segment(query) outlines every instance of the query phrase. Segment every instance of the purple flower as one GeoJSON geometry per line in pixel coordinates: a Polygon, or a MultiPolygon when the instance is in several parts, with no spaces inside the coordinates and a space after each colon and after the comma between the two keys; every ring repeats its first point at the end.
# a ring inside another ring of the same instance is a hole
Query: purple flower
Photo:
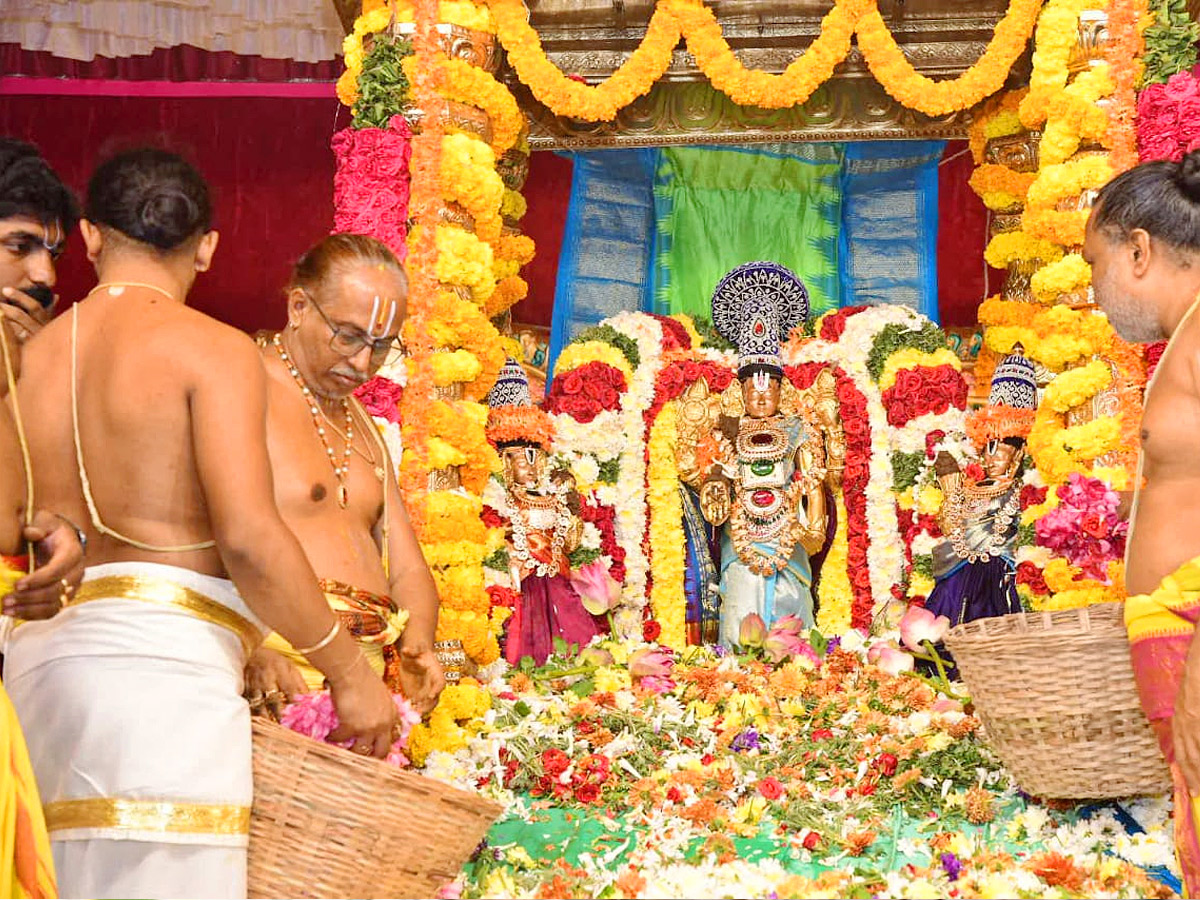
{"type": "Polygon", "coordinates": [[[756,729],[748,729],[735,736],[730,746],[734,752],[746,752],[750,750],[759,748],[759,734],[756,729]]]}
{"type": "Polygon", "coordinates": [[[941,864],[947,875],[951,881],[955,881],[959,878],[962,868],[962,863],[953,852],[946,852],[941,854],[940,858],[941,864]]]}

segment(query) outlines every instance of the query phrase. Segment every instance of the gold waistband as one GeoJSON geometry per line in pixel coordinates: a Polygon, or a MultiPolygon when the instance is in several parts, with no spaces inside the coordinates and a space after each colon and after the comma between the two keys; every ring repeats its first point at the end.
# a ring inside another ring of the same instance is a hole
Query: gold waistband
{"type": "Polygon", "coordinates": [[[239,637],[247,657],[262,642],[263,634],[255,625],[235,611],[193,589],[175,583],[163,578],[141,575],[113,575],[84,581],[68,605],[72,606],[91,601],[107,599],[133,600],[172,607],[212,624],[228,629],[239,637]]]}
{"type": "Polygon", "coordinates": [[[102,828],[120,828],[139,831],[230,836],[249,834],[250,808],[245,806],[190,804],[116,799],[103,797],[57,801],[45,805],[44,812],[47,830],[51,832],[75,829],[102,828]]]}

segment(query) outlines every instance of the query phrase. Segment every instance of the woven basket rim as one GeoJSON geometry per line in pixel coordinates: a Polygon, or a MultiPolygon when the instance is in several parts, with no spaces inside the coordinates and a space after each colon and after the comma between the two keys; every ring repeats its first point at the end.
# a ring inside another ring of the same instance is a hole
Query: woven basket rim
{"type": "Polygon", "coordinates": [[[300,734],[264,717],[253,717],[252,728],[255,735],[284,744],[290,744],[309,754],[326,759],[340,766],[361,772],[364,778],[376,781],[391,782],[397,785],[427,790],[436,785],[442,801],[471,807],[481,814],[491,814],[493,819],[497,818],[505,811],[503,806],[478,794],[469,792],[429,777],[398,768],[382,760],[355,754],[346,749],[322,742],[300,734]]]}

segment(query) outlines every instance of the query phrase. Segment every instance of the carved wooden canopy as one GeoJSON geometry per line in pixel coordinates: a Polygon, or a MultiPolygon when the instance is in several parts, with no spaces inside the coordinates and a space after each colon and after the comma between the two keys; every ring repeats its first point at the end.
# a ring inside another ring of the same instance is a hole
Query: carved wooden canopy
{"type": "MultiPolygon", "coordinates": [[[[970,113],[959,113],[935,119],[903,108],[875,82],[856,48],[838,66],[833,77],[801,107],[783,110],[762,110],[737,105],[710,86],[680,41],[671,67],[649,94],[624,109],[613,123],[585,123],[553,116],[508,70],[503,75],[530,118],[530,144],[535,149],[822,140],[952,138],[964,136],[970,113]]],[[[563,71],[596,83],[612,74],[641,40],[655,5],[654,0],[526,0],[532,25],[537,29],[547,55],[563,71]]],[[[1006,10],[1008,0],[879,0],[880,12],[908,58],[922,75],[939,79],[959,75],[979,58],[1006,10]]],[[[822,17],[832,8],[832,0],[708,0],[728,41],[745,65],[774,73],[780,72],[818,36],[822,17]]],[[[1010,84],[1028,80],[1029,50],[1014,68],[1010,84]]],[[[332,0],[346,16],[355,0],[332,0]]]]}

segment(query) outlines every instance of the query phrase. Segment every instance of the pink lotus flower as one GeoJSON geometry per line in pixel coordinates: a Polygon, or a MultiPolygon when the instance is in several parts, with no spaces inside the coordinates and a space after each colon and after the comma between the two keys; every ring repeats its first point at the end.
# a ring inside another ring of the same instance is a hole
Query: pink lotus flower
{"type": "Polygon", "coordinates": [[[762,647],[767,632],[767,628],[763,618],[754,612],[744,617],[740,625],[738,642],[740,646],[747,648],[762,647]]]}
{"type": "Polygon", "coordinates": [[[936,616],[930,611],[922,607],[910,606],[900,623],[901,638],[904,645],[915,651],[923,651],[922,642],[927,641],[935,644],[942,639],[950,628],[950,620],[945,616],[936,616]]]}
{"type": "Polygon", "coordinates": [[[897,647],[885,642],[878,642],[869,648],[867,658],[868,662],[887,674],[895,676],[913,669],[915,664],[913,657],[897,647]]]}
{"type": "Polygon", "coordinates": [[[763,641],[762,646],[771,660],[777,663],[802,652],[805,642],[795,634],[789,631],[775,628],[771,630],[763,641]]]}
{"type": "Polygon", "coordinates": [[[638,678],[649,676],[670,676],[674,663],[673,657],[668,653],[662,650],[640,649],[631,654],[628,665],[631,676],[638,678]]]}
{"type": "Polygon", "coordinates": [[[809,627],[799,616],[793,615],[787,615],[776,620],[772,626],[772,630],[781,631],[786,631],[796,635],[803,635],[808,632],[809,627]]]}
{"type": "Polygon", "coordinates": [[[580,568],[570,579],[570,583],[578,594],[586,610],[593,615],[600,616],[609,612],[619,604],[621,597],[620,585],[610,575],[607,567],[598,559],[580,568]]]}
{"type": "Polygon", "coordinates": [[[767,635],[763,642],[763,648],[772,662],[779,662],[791,658],[803,658],[811,662],[814,667],[820,665],[820,660],[816,653],[807,640],[788,630],[779,628],[777,624],[767,635]]]}
{"type": "Polygon", "coordinates": [[[614,661],[612,654],[608,651],[598,646],[587,646],[580,651],[578,655],[578,661],[582,663],[599,667],[612,665],[614,661]]]}

